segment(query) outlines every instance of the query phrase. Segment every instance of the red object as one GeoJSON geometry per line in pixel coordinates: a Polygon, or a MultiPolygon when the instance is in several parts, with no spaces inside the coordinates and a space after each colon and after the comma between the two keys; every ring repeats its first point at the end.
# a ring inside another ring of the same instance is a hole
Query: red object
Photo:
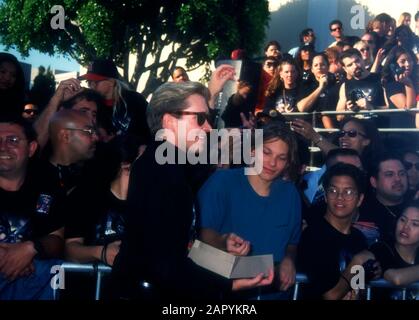
{"type": "Polygon", "coordinates": [[[235,49],[237,50],[233,50],[231,54],[231,59],[234,60],[239,60],[244,58],[245,56],[245,50],[243,49],[235,49]]]}

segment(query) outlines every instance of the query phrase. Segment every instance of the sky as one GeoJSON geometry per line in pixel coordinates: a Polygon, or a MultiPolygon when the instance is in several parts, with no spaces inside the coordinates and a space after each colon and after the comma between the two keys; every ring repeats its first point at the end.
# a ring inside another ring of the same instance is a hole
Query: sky
{"type": "MultiPolygon", "coordinates": [[[[22,61],[31,64],[33,68],[37,69],[42,64],[46,69],[49,65],[53,69],[57,69],[65,71],[79,71],[79,65],[75,60],[68,57],[61,56],[55,55],[51,57],[51,56],[43,54],[36,50],[31,50],[29,56],[24,58],[15,50],[11,49],[7,51],[17,57],[19,61],[22,61]]],[[[5,51],[5,46],[0,45],[0,50],[1,52],[5,51]]]]}

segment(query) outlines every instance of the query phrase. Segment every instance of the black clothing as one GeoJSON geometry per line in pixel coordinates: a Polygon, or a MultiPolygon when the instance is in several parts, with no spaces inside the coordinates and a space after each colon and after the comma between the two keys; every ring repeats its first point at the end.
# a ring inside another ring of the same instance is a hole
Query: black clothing
{"type": "Polygon", "coordinates": [[[323,294],[335,287],[339,280],[341,273],[351,261],[354,255],[367,248],[365,237],[357,230],[351,227],[351,233],[347,235],[340,232],[333,227],[324,218],[309,225],[303,232],[298,249],[297,264],[297,271],[306,273],[310,282],[304,288],[304,298],[313,299],[320,299],[323,294]]]}
{"type": "Polygon", "coordinates": [[[236,93],[232,95],[229,99],[225,109],[221,117],[223,120],[226,128],[237,128],[242,126],[242,122],[241,120],[240,113],[243,113],[247,117],[252,110],[251,106],[248,100],[242,96],[236,93]]]}
{"type": "MultiPolygon", "coordinates": [[[[153,290],[153,299],[186,299],[191,300],[214,299],[220,298],[220,294],[230,291],[232,287],[231,281],[200,267],[187,257],[190,231],[193,220],[193,205],[196,192],[200,185],[202,177],[202,166],[193,166],[186,164],[158,164],[155,157],[157,148],[163,144],[154,142],[148,146],[144,153],[132,166],[128,196],[128,206],[126,240],[122,242],[121,248],[113,269],[113,277],[114,291],[119,297],[136,298],[145,298],[140,291],[140,281],[150,282],[153,290]]],[[[172,147],[178,156],[182,151],[176,148],[172,147]]]]}
{"type": "Polygon", "coordinates": [[[278,109],[283,108],[283,105],[290,105],[292,112],[298,112],[297,103],[300,99],[300,92],[301,90],[299,85],[294,88],[290,89],[283,88],[279,88],[275,91],[274,95],[266,97],[265,103],[263,111],[268,114],[270,110],[275,109],[279,111],[278,109]]]}
{"type": "MultiPolygon", "coordinates": [[[[415,128],[415,113],[395,113],[387,115],[390,128],[415,128]]],[[[402,94],[406,95],[405,86],[401,82],[393,81],[386,84],[385,87],[386,96],[389,104],[389,109],[398,109],[391,100],[390,97],[397,94],[402,94]]]]}
{"type": "Polygon", "coordinates": [[[64,224],[61,212],[62,198],[54,192],[54,190],[44,182],[33,172],[28,172],[27,176],[21,188],[17,191],[7,191],[0,188],[0,242],[11,243],[15,243],[29,240],[38,239],[48,234],[61,228],[64,224]]]}
{"type": "Polygon", "coordinates": [[[381,107],[385,105],[384,96],[383,90],[381,84],[380,75],[375,73],[370,73],[366,78],[359,80],[355,79],[345,80],[345,90],[346,98],[348,101],[355,97],[357,100],[362,98],[366,98],[369,103],[372,104],[373,108],[381,107]]]}

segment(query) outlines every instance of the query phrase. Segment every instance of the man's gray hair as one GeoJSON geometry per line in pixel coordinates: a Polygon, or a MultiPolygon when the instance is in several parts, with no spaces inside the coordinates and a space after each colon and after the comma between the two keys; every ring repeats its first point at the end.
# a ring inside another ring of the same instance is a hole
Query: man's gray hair
{"type": "Polygon", "coordinates": [[[206,87],[200,83],[188,81],[180,83],[168,82],[160,86],[154,93],[147,109],[147,119],[148,125],[152,134],[155,135],[158,130],[162,129],[162,122],[164,114],[173,113],[185,110],[189,107],[186,102],[186,98],[194,94],[202,95],[208,103],[210,97],[210,93],[207,87],[206,87]]]}

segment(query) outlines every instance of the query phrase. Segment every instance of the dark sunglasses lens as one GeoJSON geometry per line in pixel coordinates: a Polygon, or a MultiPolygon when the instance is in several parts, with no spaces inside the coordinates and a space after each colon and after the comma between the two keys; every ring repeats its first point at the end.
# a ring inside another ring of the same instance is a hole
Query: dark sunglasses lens
{"type": "Polygon", "coordinates": [[[198,125],[203,126],[201,125],[205,125],[204,124],[207,119],[207,115],[204,113],[198,113],[197,116],[197,121],[198,125]]]}
{"type": "Polygon", "coordinates": [[[348,136],[352,138],[356,137],[358,133],[356,132],[358,131],[352,130],[351,130],[347,132],[348,136]]]}
{"type": "Polygon", "coordinates": [[[345,136],[346,132],[344,131],[339,131],[337,135],[339,139],[340,138],[341,138],[345,136]]]}

